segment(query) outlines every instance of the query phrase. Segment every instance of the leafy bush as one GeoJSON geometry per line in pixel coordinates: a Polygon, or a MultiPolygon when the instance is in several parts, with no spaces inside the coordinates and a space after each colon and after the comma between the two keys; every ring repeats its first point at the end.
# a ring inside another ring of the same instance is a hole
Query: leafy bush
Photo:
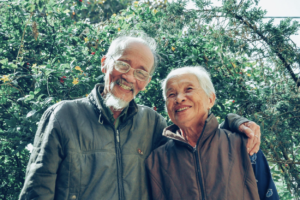
{"type": "Polygon", "coordinates": [[[135,2],[109,19],[93,25],[85,17],[89,17],[98,22],[97,17],[88,15],[83,10],[89,9],[88,4],[79,0],[62,4],[53,0],[20,1],[14,0],[0,3],[0,66],[1,70],[0,93],[0,163],[0,199],[17,199],[24,180],[26,165],[30,154],[25,147],[32,143],[39,119],[46,108],[60,101],[85,97],[99,80],[101,74],[100,65],[101,58],[106,52],[113,38],[122,33],[132,30],[141,30],[156,39],[161,62],[148,87],[137,96],[136,101],[153,108],[162,114],[170,123],[164,110],[164,102],[161,95],[160,82],[173,68],[191,65],[201,65],[210,71],[216,90],[218,100],[212,111],[221,123],[227,113],[232,112],[237,113],[255,121],[261,125],[262,133],[262,148],[271,165],[273,176],[282,199],[290,199],[299,195],[300,182],[299,171],[299,142],[300,82],[294,69],[299,66],[299,49],[290,42],[289,37],[299,29],[299,24],[286,19],[278,26],[273,25],[271,21],[264,24],[261,19],[264,13],[249,0],[238,5],[231,1],[226,1],[223,6],[217,8],[210,6],[208,1],[196,0],[197,10],[185,10],[186,0],[172,3],[162,2],[145,3],[135,2]]]}

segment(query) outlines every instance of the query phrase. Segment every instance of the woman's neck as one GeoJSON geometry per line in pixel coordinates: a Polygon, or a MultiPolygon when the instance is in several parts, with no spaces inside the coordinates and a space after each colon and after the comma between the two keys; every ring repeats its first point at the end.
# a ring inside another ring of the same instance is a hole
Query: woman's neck
{"type": "Polygon", "coordinates": [[[199,124],[199,125],[191,127],[188,127],[180,128],[183,138],[185,138],[186,142],[187,140],[189,144],[193,147],[195,147],[200,136],[204,127],[204,124],[199,124]]]}

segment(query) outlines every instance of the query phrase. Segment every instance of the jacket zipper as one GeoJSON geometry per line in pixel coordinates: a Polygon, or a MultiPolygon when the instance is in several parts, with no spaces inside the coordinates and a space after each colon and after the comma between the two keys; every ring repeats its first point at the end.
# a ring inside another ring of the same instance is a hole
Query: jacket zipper
{"type": "MultiPolygon", "coordinates": [[[[196,168],[198,173],[198,179],[200,184],[201,194],[202,200],[205,200],[204,188],[203,183],[201,171],[200,161],[199,159],[200,155],[198,153],[197,149],[197,145],[193,148],[193,152],[196,160],[196,166],[197,164],[196,168]]],[[[199,143],[204,133],[204,131],[206,127],[206,121],[205,124],[203,128],[202,132],[197,142],[198,143],[199,143]]]]}
{"type": "Polygon", "coordinates": [[[120,141],[119,130],[114,131],[116,132],[116,155],[117,169],[118,185],[119,199],[122,200],[124,199],[123,188],[122,171],[122,161],[121,154],[120,141]]]}
{"type": "Polygon", "coordinates": [[[200,185],[202,200],[205,200],[204,190],[202,178],[201,172],[199,159],[197,149],[197,145],[193,150],[194,155],[196,160],[196,165],[197,165],[196,167],[198,175],[198,178],[200,185]]]}

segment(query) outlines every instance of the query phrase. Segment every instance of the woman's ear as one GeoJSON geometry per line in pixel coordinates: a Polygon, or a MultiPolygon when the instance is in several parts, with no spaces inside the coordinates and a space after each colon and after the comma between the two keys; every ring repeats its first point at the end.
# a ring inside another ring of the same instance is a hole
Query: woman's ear
{"type": "Polygon", "coordinates": [[[213,92],[209,98],[209,106],[211,109],[214,105],[216,98],[216,96],[213,92]]]}

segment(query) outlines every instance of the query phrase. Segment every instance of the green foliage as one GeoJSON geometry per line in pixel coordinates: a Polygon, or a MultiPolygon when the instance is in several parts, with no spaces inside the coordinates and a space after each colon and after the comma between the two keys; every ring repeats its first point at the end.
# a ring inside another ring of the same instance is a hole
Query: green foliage
{"type": "Polygon", "coordinates": [[[111,42],[119,33],[131,30],[141,30],[156,39],[161,62],[146,90],[137,95],[136,101],[155,109],[168,119],[161,94],[160,82],[174,68],[192,65],[201,65],[210,71],[217,95],[217,102],[212,111],[221,122],[229,112],[238,113],[260,124],[262,133],[262,148],[271,165],[273,176],[282,199],[291,199],[299,196],[300,181],[299,172],[300,155],[299,118],[300,113],[299,48],[295,46],[289,38],[299,29],[299,24],[288,19],[283,21],[278,26],[271,22],[263,23],[262,18],[265,12],[256,7],[252,0],[246,0],[238,4],[233,1],[224,1],[223,6],[217,8],[210,5],[210,1],[196,0],[197,10],[185,10],[186,1],[170,3],[164,2],[155,2],[151,4],[135,2],[115,15],[106,11],[98,12],[93,6],[104,6],[105,2],[98,2],[76,1],[62,4],[53,0],[13,1],[0,2],[0,79],[0,158],[1,162],[0,169],[0,199],[16,199],[23,184],[29,153],[24,147],[32,143],[39,119],[46,108],[59,101],[85,97],[99,80],[101,74],[100,65],[101,58],[106,52],[111,42]]]}

